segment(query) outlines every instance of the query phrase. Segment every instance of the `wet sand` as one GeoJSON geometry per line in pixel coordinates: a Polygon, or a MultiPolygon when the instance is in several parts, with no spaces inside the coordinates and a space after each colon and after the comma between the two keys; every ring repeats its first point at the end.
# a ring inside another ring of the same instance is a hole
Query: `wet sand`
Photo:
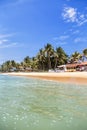
{"type": "Polygon", "coordinates": [[[46,72],[27,72],[29,73],[23,72],[13,72],[11,73],[3,73],[6,75],[21,76],[33,78],[43,79],[56,81],[60,82],[69,83],[73,84],[71,83],[76,84],[83,84],[87,85],[87,72],[64,72],[60,73],[50,72],[44,73],[46,72]]]}

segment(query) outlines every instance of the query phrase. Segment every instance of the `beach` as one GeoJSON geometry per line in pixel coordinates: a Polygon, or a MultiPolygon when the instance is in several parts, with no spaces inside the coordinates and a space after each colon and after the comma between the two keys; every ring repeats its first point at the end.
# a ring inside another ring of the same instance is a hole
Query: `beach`
{"type": "Polygon", "coordinates": [[[8,73],[4,73],[5,75],[18,76],[22,76],[31,78],[35,78],[49,80],[61,82],[65,83],[76,84],[85,84],[86,86],[87,82],[87,72],[63,72],[59,73],[51,72],[12,72],[8,73]]]}

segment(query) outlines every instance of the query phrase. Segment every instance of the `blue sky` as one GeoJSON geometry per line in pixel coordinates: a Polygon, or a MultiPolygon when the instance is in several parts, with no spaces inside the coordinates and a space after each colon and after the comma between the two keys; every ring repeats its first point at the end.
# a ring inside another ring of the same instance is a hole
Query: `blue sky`
{"type": "Polygon", "coordinates": [[[24,57],[28,55],[31,57],[36,55],[40,48],[43,48],[46,43],[51,43],[54,47],[55,48],[61,46],[66,52],[69,55],[75,51],[77,51],[82,52],[83,48],[87,48],[87,0],[0,0],[0,63],[4,62],[4,61],[13,59],[17,61],[18,62],[22,61],[24,57]]]}

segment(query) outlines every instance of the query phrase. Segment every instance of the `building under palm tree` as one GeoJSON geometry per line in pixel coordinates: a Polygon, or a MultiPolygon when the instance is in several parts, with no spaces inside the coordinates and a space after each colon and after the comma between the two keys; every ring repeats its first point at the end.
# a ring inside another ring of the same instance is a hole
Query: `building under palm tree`
{"type": "Polygon", "coordinates": [[[67,71],[87,71],[87,62],[82,62],[78,63],[66,64],[67,71]]]}

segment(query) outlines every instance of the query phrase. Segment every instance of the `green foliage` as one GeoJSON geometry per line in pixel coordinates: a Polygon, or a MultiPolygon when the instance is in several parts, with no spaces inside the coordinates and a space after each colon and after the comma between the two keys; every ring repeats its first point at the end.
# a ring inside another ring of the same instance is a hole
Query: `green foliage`
{"type": "Polygon", "coordinates": [[[67,63],[68,56],[65,52],[61,47],[57,47],[59,48],[56,48],[56,52],[58,56],[58,64],[56,65],[62,65],[67,63]]]}
{"type": "Polygon", "coordinates": [[[21,71],[19,70],[23,71],[21,70],[26,70],[27,67],[28,69],[31,68],[31,70],[36,71],[46,71],[50,69],[55,69],[58,65],[62,65],[67,63],[69,61],[70,63],[74,63],[80,61],[78,60],[83,61],[84,61],[84,56],[87,60],[87,49],[85,49],[83,50],[83,54],[81,54],[78,52],[77,51],[75,52],[69,57],[68,56],[65,52],[61,47],[57,47],[55,50],[53,47],[50,43],[48,43],[43,47],[45,48],[41,48],[36,56],[31,58],[28,56],[25,57],[22,62],[18,63],[16,61],[12,60],[11,61],[9,60],[3,63],[0,67],[0,71],[4,72],[8,72],[12,70],[21,71]]]}
{"type": "Polygon", "coordinates": [[[71,59],[71,63],[73,63],[77,62],[82,59],[82,56],[79,52],[75,51],[71,56],[71,57],[70,61],[71,59]]]}
{"type": "Polygon", "coordinates": [[[83,54],[87,59],[87,48],[83,50],[83,54]]]}

